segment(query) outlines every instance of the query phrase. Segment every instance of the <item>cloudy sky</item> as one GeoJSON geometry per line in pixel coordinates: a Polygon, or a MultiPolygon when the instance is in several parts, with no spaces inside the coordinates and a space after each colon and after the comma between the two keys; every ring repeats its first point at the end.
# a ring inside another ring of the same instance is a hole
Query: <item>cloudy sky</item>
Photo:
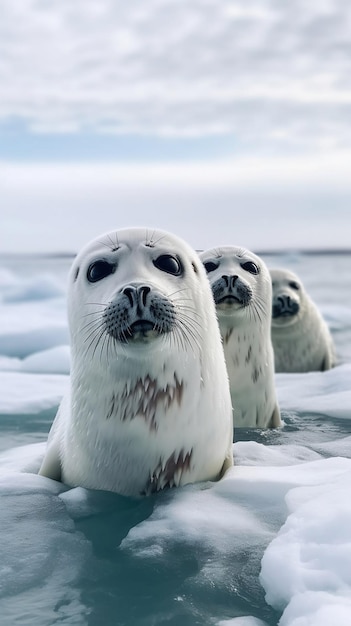
{"type": "Polygon", "coordinates": [[[351,218],[351,3],[347,0],[113,0],[20,0],[0,0],[0,180],[1,216],[0,251],[74,250],[105,230],[133,225],[158,226],[176,232],[198,248],[233,243],[259,250],[271,248],[350,247],[351,218]]]}

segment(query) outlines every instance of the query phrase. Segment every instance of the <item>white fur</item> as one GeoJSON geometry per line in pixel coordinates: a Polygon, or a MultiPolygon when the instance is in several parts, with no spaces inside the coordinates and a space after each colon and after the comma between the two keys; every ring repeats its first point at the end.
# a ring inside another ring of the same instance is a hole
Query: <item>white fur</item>
{"type": "Polygon", "coordinates": [[[273,304],[282,296],[288,297],[300,307],[295,315],[272,318],[272,339],[275,356],[275,368],[277,372],[302,372],[328,370],[335,365],[335,354],[333,341],[327,325],[317,307],[306,291],[298,276],[289,270],[283,269],[270,269],[273,287],[273,304]],[[295,289],[290,285],[295,284],[295,289]]]}
{"type": "Polygon", "coordinates": [[[226,363],[229,376],[235,427],[255,427],[259,428],[276,427],[281,425],[280,413],[277,401],[274,380],[274,358],[270,336],[271,314],[271,283],[268,269],[262,260],[251,252],[242,248],[229,246],[204,251],[200,256],[205,266],[210,262],[218,266],[207,273],[216,301],[217,287],[225,276],[235,278],[235,294],[240,298],[240,290],[248,290],[252,295],[250,302],[246,306],[238,302],[217,304],[217,314],[223,341],[226,363]],[[259,274],[253,274],[241,267],[248,262],[253,262],[259,269],[259,274]]]}
{"type": "Polygon", "coordinates": [[[196,254],[185,242],[168,233],[143,229],[127,229],[103,235],[86,246],[77,257],[69,274],[68,309],[72,357],[70,395],[63,399],[49,436],[47,452],[39,473],[62,481],[69,485],[108,490],[134,496],[168,486],[218,478],[223,470],[232,463],[232,437],[231,400],[220,336],[210,289],[205,272],[196,254]],[[191,328],[187,339],[172,331],[163,335],[125,344],[104,335],[98,340],[97,330],[103,311],[121,288],[136,282],[146,284],[169,298],[173,303],[177,316],[184,317],[191,328]],[[87,282],[87,268],[96,259],[106,259],[118,264],[114,272],[95,283],[87,282]],[[152,261],[161,254],[172,254],[180,259],[184,270],[183,276],[175,276],[156,268],[152,261]],[[164,474],[171,471],[167,461],[172,455],[176,462],[180,452],[182,459],[191,453],[190,466],[177,471],[170,477],[164,474]],[[160,398],[154,412],[150,411],[150,398],[155,391],[155,384],[160,398]]]}

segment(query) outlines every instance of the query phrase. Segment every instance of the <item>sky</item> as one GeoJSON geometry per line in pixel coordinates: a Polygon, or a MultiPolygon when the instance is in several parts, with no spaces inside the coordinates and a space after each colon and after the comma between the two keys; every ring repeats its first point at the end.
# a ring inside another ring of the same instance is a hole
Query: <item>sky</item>
{"type": "Polygon", "coordinates": [[[160,227],[178,234],[199,249],[225,244],[242,245],[252,249],[349,248],[351,227],[351,4],[346,0],[185,0],[62,0],[53,4],[50,0],[0,0],[0,253],[76,251],[89,240],[110,229],[132,226],[160,227]]]}

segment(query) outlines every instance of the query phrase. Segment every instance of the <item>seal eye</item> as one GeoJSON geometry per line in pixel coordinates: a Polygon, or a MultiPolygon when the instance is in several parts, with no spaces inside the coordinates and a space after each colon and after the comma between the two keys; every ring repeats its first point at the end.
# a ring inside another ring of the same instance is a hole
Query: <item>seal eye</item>
{"type": "Polygon", "coordinates": [[[205,268],[207,273],[209,273],[216,270],[218,268],[219,264],[214,263],[216,262],[209,261],[207,262],[205,262],[204,265],[205,268]]]}
{"type": "Polygon", "coordinates": [[[88,281],[93,283],[101,280],[114,272],[117,267],[113,264],[112,264],[105,260],[99,260],[94,262],[90,265],[88,269],[87,274],[88,281]]]}
{"type": "Polygon", "coordinates": [[[182,272],[182,266],[178,258],[174,256],[167,254],[163,254],[165,255],[160,255],[157,259],[153,261],[154,266],[160,270],[167,273],[171,274],[175,276],[180,276],[182,272]]]}
{"type": "Polygon", "coordinates": [[[289,286],[293,289],[295,290],[299,290],[299,284],[297,282],[293,281],[291,281],[290,283],[289,281],[289,286]]]}
{"type": "Polygon", "coordinates": [[[251,261],[248,261],[240,265],[246,271],[247,271],[252,274],[257,275],[259,272],[259,268],[255,263],[251,261]]]}

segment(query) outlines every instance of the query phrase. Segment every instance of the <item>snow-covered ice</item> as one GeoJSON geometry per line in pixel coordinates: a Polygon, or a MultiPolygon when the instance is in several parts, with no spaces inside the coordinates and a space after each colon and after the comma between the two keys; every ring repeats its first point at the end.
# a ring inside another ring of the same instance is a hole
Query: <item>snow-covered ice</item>
{"type": "Polygon", "coordinates": [[[236,430],[233,450],[235,465],[220,482],[194,485],[142,499],[129,499],[113,494],[66,487],[37,475],[50,425],[69,380],[69,347],[64,282],[61,275],[43,273],[37,265],[25,278],[8,265],[0,270],[0,591],[1,625],[46,626],[59,623],[97,626],[170,624],[226,626],[348,626],[351,622],[351,260],[347,255],[338,264],[338,279],[324,273],[331,263],[322,263],[324,282],[333,293],[333,306],[327,302],[311,257],[296,256],[290,259],[291,269],[305,276],[331,327],[341,361],[335,369],[322,373],[276,375],[276,384],[284,422],[283,429],[268,432],[236,430]]]}

